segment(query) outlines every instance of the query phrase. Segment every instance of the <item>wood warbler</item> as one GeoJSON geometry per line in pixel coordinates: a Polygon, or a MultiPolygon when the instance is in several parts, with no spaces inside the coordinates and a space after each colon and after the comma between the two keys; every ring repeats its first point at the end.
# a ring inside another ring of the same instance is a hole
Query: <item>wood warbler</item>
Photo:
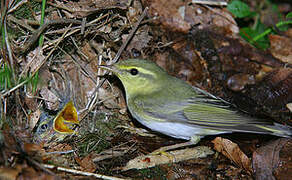
{"type": "Polygon", "coordinates": [[[127,105],[132,116],[145,126],[154,131],[176,138],[191,140],[196,144],[203,137],[207,135],[213,135],[225,133],[240,132],[268,134],[285,137],[291,136],[291,130],[287,127],[261,119],[251,117],[236,109],[229,103],[201,89],[191,86],[185,82],[170,75],[160,67],[151,61],[138,59],[128,59],[109,66],[101,66],[101,68],[107,69],[113,72],[121,81],[125,89],[127,105]]]}

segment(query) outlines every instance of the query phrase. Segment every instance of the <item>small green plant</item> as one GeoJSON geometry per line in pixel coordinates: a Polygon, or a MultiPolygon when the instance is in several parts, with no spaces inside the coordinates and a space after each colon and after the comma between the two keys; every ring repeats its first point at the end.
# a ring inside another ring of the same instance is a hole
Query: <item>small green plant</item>
{"type": "Polygon", "coordinates": [[[0,70],[0,89],[1,91],[5,89],[10,89],[12,86],[12,80],[13,82],[12,76],[12,72],[10,68],[5,64],[4,64],[2,68],[0,70]]]}
{"type": "Polygon", "coordinates": [[[158,166],[152,168],[150,168],[139,170],[137,172],[137,177],[134,178],[143,179],[159,179],[164,180],[168,179],[166,177],[166,172],[164,172],[164,170],[158,166]]]}
{"type": "MultiPolygon", "coordinates": [[[[263,49],[267,49],[269,46],[269,41],[267,35],[272,33],[276,33],[278,29],[279,30],[283,30],[283,31],[288,29],[288,25],[292,24],[292,12],[288,13],[286,16],[285,20],[279,22],[273,27],[266,27],[259,19],[259,13],[251,11],[249,6],[245,3],[239,0],[233,0],[232,2],[228,4],[227,9],[237,18],[242,19],[244,18],[248,20],[252,18],[256,19],[252,27],[242,27],[240,30],[240,35],[251,44],[259,48],[263,49]]],[[[272,7],[273,11],[279,14],[279,16],[282,16],[278,11],[277,7],[273,4],[272,5],[269,1],[265,1],[272,7]]]]}
{"type": "Polygon", "coordinates": [[[32,75],[30,82],[29,80],[32,90],[32,92],[35,93],[37,89],[37,87],[39,80],[39,75],[37,71],[36,73],[33,77],[32,75]]]}
{"type": "Polygon", "coordinates": [[[3,65],[0,69],[0,91],[4,91],[8,90],[12,88],[18,84],[24,82],[25,82],[25,84],[31,88],[33,93],[36,92],[38,83],[39,83],[39,77],[37,72],[34,76],[28,75],[27,77],[23,78],[22,78],[16,82],[14,80],[12,74],[13,73],[11,69],[8,65],[4,64],[3,65]]]}
{"type": "MultiPolygon", "coordinates": [[[[33,13],[36,12],[40,11],[41,9],[41,4],[39,2],[33,1],[28,1],[28,2],[23,4],[23,5],[18,8],[16,8],[18,9],[11,14],[14,16],[16,17],[14,18],[21,19],[27,19],[34,20],[35,18],[33,13]]],[[[22,0],[18,0],[14,3],[18,3],[22,0]]]]}

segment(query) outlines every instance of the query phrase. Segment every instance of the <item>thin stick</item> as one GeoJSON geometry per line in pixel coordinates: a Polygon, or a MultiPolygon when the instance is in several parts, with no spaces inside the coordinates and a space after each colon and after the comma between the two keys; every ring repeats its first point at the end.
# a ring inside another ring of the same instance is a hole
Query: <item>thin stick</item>
{"type": "Polygon", "coordinates": [[[207,5],[223,6],[227,6],[229,4],[223,0],[219,1],[215,0],[216,1],[212,0],[192,0],[192,3],[207,5]]]}
{"type": "MultiPolygon", "coordinates": [[[[148,8],[149,7],[146,7],[143,12],[141,16],[139,18],[133,29],[131,31],[126,40],[120,48],[117,53],[113,60],[110,60],[109,65],[113,64],[117,62],[121,54],[128,44],[134,35],[142,21],[146,15],[148,8]]],[[[95,89],[96,90],[92,93],[94,94],[96,93],[98,89],[102,86],[105,81],[105,78],[104,78],[100,80],[100,82],[95,89]]]]}
{"type": "Polygon", "coordinates": [[[50,175],[54,176],[56,179],[62,179],[55,174],[55,173],[48,169],[42,164],[41,164],[33,159],[32,159],[27,156],[26,159],[33,164],[42,170],[50,175]]]}
{"type": "Polygon", "coordinates": [[[116,63],[118,60],[122,52],[126,47],[134,35],[134,34],[137,30],[141,22],[144,18],[146,15],[148,8],[149,7],[146,7],[143,12],[141,16],[139,17],[138,21],[135,25],[134,27],[131,31],[126,40],[122,45],[118,51],[115,57],[111,63],[110,61],[110,65],[116,63]]]}
{"type": "MultiPolygon", "coordinates": [[[[146,15],[148,8],[149,7],[146,7],[143,12],[141,16],[140,15],[139,19],[132,30],[131,31],[126,40],[120,48],[117,53],[114,59],[112,60],[110,60],[109,65],[113,64],[117,62],[121,54],[128,44],[134,35],[138,28],[140,24],[146,15]]],[[[105,81],[105,78],[104,78],[102,79],[101,79],[99,84],[97,86],[92,94],[92,96],[96,93],[98,89],[102,86],[105,81]]]]}
{"type": "Polygon", "coordinates": [[[22,86],[30,80],[42,66],[52,54],[55,51],[59,44],[64,38],[72,24],[68,27],[68,30],[64,33],[63,34],[59,39],[57,43],[56,43],[54,47],[49,53],[46,57],[36,69],[33,73],[32,71],[31,77],[20,83],[8,91],[6,91],[6,92],[2,94],[0,92],[0,97],[2,98],[8,95],[12,92],[16,90],[17,89],[22,86]]]}
{"type": "Polygon", "coordinates": [[[100,174],[99,174],[88,172],[81,171],[73,169],[66,168],[54,166],[54,165],[43,164],[43,166],[49,169],[55,169],[59,171],[62,171],[74,174],[88,176],[92,176],[94,177],[103,179],[108,180],[125,180],[125,179],[114,177],[104,175],[100,174]]]}

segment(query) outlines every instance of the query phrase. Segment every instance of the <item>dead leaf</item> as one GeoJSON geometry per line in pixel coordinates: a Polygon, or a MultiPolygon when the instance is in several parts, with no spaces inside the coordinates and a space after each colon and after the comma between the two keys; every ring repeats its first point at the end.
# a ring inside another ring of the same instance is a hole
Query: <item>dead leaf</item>
{"type": "Polygon", "coordinates": [[[253,164],[255,179],[262,180],[267,179],[268,176],[270,180],[274,179],[290,179],[287,177],[291,177],[292,171],[291,166],[292,168],[292,164],[291,160],[292,158],[291,151],[292,143],[291,139],[286,139],[282,138],[275,141],[273,141],[264,146],[263,146],[256,150],[253,154],[253,164]],[[284,154],[284,160],[280,160],[280,153],[287,145],[288,147],[290,143],[290,148],[288,148],[284,154]],[[281,178],[280,178],[276,176],[281,176],[281,178]],[[280,171],[281,173],[278,172],[280,171]]]}
{"type": "Polygon", "coordinates": [[[121,106],[124,104],[122,104],[117,101],[117,96],[118,98],[121,94],[121,91],[117,88],[115,87],[111,90],[113,91],[109,91],[102,88],[99,88],[98,91],[99,99],[101,99],[101,100],[106,107],[110,109],[116,108],[120,109],[124,108],[121,106]]]}
{"type": "Polygon", "coordinates": [[[33,129],[36,125],[40,117],[41,113],[40,109],[37,109],[37,110],[29,114],[28,119],[30,129],[33,129]]]}
{"type": "Polygon", "coordinates": [[[21,167],[20,165],[16,165],[16,168],[6,167],[1,167],[0,170],[0,179],[3,180],[15,180],[21,171],[21,167]]]}
{"type": "Polygon", "coordinates": [[[274,35],[270,34],[272,35],[269,35],[270,44],[271,44],[270,50],[273,56],[277,58],[283,62],[287,63],[292,64],[292,39],[290,39],[284,36],[274,35]]]}
{"type": "Polygon", "coordinates": [[[50,152],[54,152],[56,151],[63,152],[72,150],[72,146],[68,145],[70,144],[67,144],[63,143],[65,144],[59,143],[57,144],[52,145],[54,146],[48,147],[50,148],[46,151],[50,152]]]}
{"type": "Polygon", "coordinates": [[[80,161],[78,161],[78,163],[82,168],[84,170],[88,172],[94,172],[96,170],[96,166],[94,162],[93,161],[93,160],[96,155],[95,153],[91,153],[89,154],[80,161]]]}
{"type": "Polygon", "coordinates": [[[24,66],[22,71],[20,75],[21,76],[25,76],[29,71],[32,75],[33,74],[42,66],[44,59],[45,61],[45,55],[44,57],[43,50],[40,48],[38,47],[32,51],[27,55],[26,59],[27,59],[26,63],[25,63],[21,65],[24,66]]]}
{"type": "Polygon", "coordinates": [[[32,155],[37,152],[43,150],[42,147],[43,149],[42,145],[38,144],[26,143],[22,146],[24,146],[24,151],[30,155],[32,155]]]}
{"type": "Polygon", "coordinates": [[[47,109],[56,111],[57,110],[59,109],[59,103],[57,95],[55,94],[50,90],[46,87],[44,87],[40,90],[40,94],[46,101],[45,100],[46,107],[47,109]]]}
{"type": "Polygon", "coordinates": [[[112,8],[125,9],[127,6],[127,2],[129,1],[123,0],[118,1],[114,0],[110,0],[106,1],[102,0],[97,0],[91,1],[85,0],[81,0],[76,2],[74,1],[69,1],[66,3],[59,2],[57,1],[53,3],[56,3],[65,10],[70,12],[71,14],[66,13],[68,14],[66,15],[70,17],[68,18],[73,18],[80,17],[78,18],[89,16],[89,15],[94,13],[103,9],[114,9],[112,8]]]}
{"type": "Polygon", "coordinates": [[[36,171],[34,168],[30,167],[24,167],[22,170],[22,171],[19,177],[18,178],[18,179],[31,180],[52,180],[57,179],[54,176],[50,175],[45,172],[41,171],[36,171]]]}
{"type": "Polygon", "coordinates": [[[204,6],[188,2],[190,1],[165,0],[155,0],[151,1],[142,1],[144,6],[149,6],[149,12],[150,16],[156,17],[156,18],[168,31],[177,32],[188,33],[192,26],[199,26],[199,29],[207,28],[212,26],[212,28],[215,26],[221,29],[227,34],[232,37],[237,37],[238,35],[239,29],[235,21],[230,13],[226,10],[219,8],[208,7],[208,9],[204,6]]]}
{"type": "MultiPolygon", "coordinates": [[[[137,33],[136,31],[136,34],[131,41],[127,48],[127,50],[130,50],[135,49],[139,51],[143,50],[141,49],[147,47],[148,44],[152,38],[151,34],[150,36],[149,33],[149,28],[147,27],[142,27],[142,29],[141,27],[137,33]]],[[[125,41],[128,35],[127,36],[123,36],[123,41],[125,41]]]]}
{"type": "Polygon", "coordinates": [[[29,109],[33,111],[36,111],[38,107],[38,104],[36,98],[33,98],[34,94],[33,93],[28,91],[25,97],[24,98],[25,105],[28,106],[29,109]]]}
{"type": "Polygon", "coordinates": [[[285,124],[292,125],[291,116],[288,109],[287,109],[286,105],[292,101],[292,68],[275,68],[266,74],[261,80],[256,82],[256,84],[247,86],[245,88],[240,94],[236,95],[237,101],[237,105],[243,109],[246,108],[251,112],[255,110],[259,113],[263,114],[263,112],[279,122],[285,124]]]}
{"type": "Polygon", "coordinates": [[[220,137],[216,137],[212,142],[214,145],[214,149],[219,152],[220,152],[235,163],[237,166],[242,168],[246,170],[247,172],[252,173],[251,162],[249,158],[243,153],[237,144],[227,139],[222,138],[220,137]]]}
{"type": "Polygon", "coordinates": [[[159,17],[159,22],[162,23],[165,28],[170,29],[175,32],[181,32],[186,33],[190,30],[191,26],[189,23],[184,20],[185,14],[185,9],[186,3],[182,2],[183,1],[169,0],[155,0],[153,1],[144,1],[143,4],[149,7],[149,13],[150,15],[155,17],[159,17]]]}

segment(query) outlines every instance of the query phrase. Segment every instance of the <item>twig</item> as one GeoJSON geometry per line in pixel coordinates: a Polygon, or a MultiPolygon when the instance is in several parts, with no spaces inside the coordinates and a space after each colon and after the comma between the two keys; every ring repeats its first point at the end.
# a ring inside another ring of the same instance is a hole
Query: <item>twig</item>
{"type": "Polygon", "coordinates": [[[113,64],[117,62],[122,52],[126,47],[132,38],[134,34],[137,30],[141,22],[144,18],[146,15],[148,8],[149,7],[146,7],[143,12],[141,16],[139,18],[133,29],[131,31],[126,40],[120,48],[117,53],[115,57],[112,62],[108,63],[110,64],[113,64]]]}
{"type": "Polygon", "coordinates": [[[216,0],[192,0],[192,3],[198,4],[209,5],[222,6],[226,6],[229,4],[223,0],[220,1],[216,0]]]}
{"type": "MultiPolygon", "coordinates": [[[[133,29],[131,31],[126,40],[120,48],[117,53],[114,59],[112,60],[110,60],[109,65],[113,64],[117,62],[121,54],[128,44],[134,35],[134,34],[138,28],[140,24],[146,15],[148,8],[149,7],[146,7],[143,12],[141,16],[140,16],[138,21],[135,25],[133,29]]],[[[98,82],[96,87],[93,93],[92,94],[90,99],[93,99],[89,102],[88,102],[86,107],[87,107],[88,110],[88,107],[94,108],[92,107],[95,107],[91,104],[94,103],[96,100],[96,93],[101,86],[102,86],[106,79],[104,78],[102,79],[98,79],[98,82]]],[[[89,111],[88,111],[81,120],[84,118],[85,118],[89,111]]],[[[107,73],[103,74],[106,75],[107,73]]]]}
{"type": "MultiPolygon", "coordinates": [[[[144,18],[146,15],[148,8],[149,7],[146,7],[143,12],[141,16],[140,16],[138,21],[135,25],[133,29],[132,29],[125,42],[120,48],[117,53],[114,59],[112,60],[110,60],[109,64],[113,64],[117,62],[122,52],[126,47],[132,38],[134,34],[138,28],[141,22],[144,18]]],[[[98,89],[102,86],[106,79],[104,78],[97,81],[101,83],[98,83],[94,91],[91,96],[91,99],[95,98],[95,95],[98,89]]],[[[90,102],[86,105],[88,106],[93,102],[90,102]]]]}
{"type": "Polygon", "coordinates": [[[11,13],[20,7],[24,4],[28,2],[28,0],[23,0],[18,3],[13,7],[8,10],[8,14],[11,13]]]}
{"type": "Polygon", "coordinates": [[[67,151],[58,151],[48,152],[45,154],[67,154],[75,152],[75,150],[69,150],[67,151]]]}
{"type": "Polygon", "coordinates": [[[57,20],[49,21],[45,23],[36,31],[34,33],[27,43],[21,48],[21,53],[24,53],[28,51],[31,46],[35,43],[46,28],[51,25],[60,24],[81,24],[82,22],[77,20],[71,19],[59,19],[61,20],[57,20]]]}
{"type": "Polygon", "coordinates": [[[81,171],[73,169],[66,168],[54,166],[54,165],[43,164],[43,166],[49,169],[55,169],[59,171],[62,171],[74,174],[88,176],[92,176],[94,177],[103,179],[108,180],[125,180],[125,179],[109,176],[104,175],[100,174],[93,173],[89,172],[81,171]]]}
{"type": "Polygon", "coordinates": [[[2,98],[8,95],[12,92],[14,91],[25,84],[31,79],[29,78],[24,81],[20,83],[14,87],[12,88],[8,91],[7,91],[3,94],[1,95],[0,93],[0,97],[2,98]]]}
{"type": "Polygon", "coordinates": [[[33,32],[34,30],[31,26],[27,25],[23,20],[20,20],[11,15],[10,15],[6,18],[8,18],[8,20],[13,22],[29,30],[33,32]]]}
{"type": "Polygon", "coordinates": [[[53,49],[50,51],[46,57],[35,70],[36,71],[32,72],[31,77],[20,83],[8,91],[2,94],[2,96],[0,93],[0,97],[2,98],[8,95],[12,92],[16,90],[17,89],[22,86],[30,80],[42,66],[52,54],[56,49],[61,41],[62,41],[69,30],[72,24],[68,27],[68,30],[60,37],[58,41],[55,45],[53,49]]]}
{"type": "Polygon", "coordinates": [[[55,179],[60,179],[60,177],[58,177],[55,173],[50,170],[46,169],[46,167],[42,164],[41,164],[33,159],[29,158],[31,157],[26,156],[26,160],[27,160],[38,167],[45,172],[55,177],[57,178],[55,179]]]}
{"type": "Polygon", "coordinates": [[[8,37],[7,26],[6,24],[7,20],[5,16],[4,21],[4,30],[3,28],[5,35],[5,42],[8,53],[8,57],[10,65],[10,67],[12,71],[12,76],[14,81],[16,81],[15,72],[13,60],[12,49],[11,51],[10,43],[8,37]]]}
{"type": "Polygon", "coordinates": [[[86,22],[86,18],[85,16],[82,20],[81,29],[81,34],[84,35],[85,28],[86,22]]]}
{"type": "Polygon", "coordinates": [[[63,49],[59,47],[57,48],[60,49],[62,52],[70,57],[71,57],[72,61],[80,68],[84,75],[85,76],[89,78],[95,83],[96,83],[96,81],[91,74],[87,71],[85,67],[82,66],[74,56],[69,53],[68,53],[63,49]]]}
{"type": "MultiPolygon", "coordinates": [[[[70,29],[74,29],[73,30],[66,34],[65,38],[70,36],[75,33],[81,30],[81,26],[78,26],[70,29]]],[[[85,27],[88,27],[94,25],[92,24],[98,21],[96,20],[99,20],[107,16],[107,14],[104,16],[102,16],[86,24],[85,27]]],[[[94,28],[98,29],[98,28],[103,26],[105,24],[100,24],[102,25],[98,25],[94,28]]],[[[53,45],[57,42],[53,41],[49,43],[52,43],[48,45],[47,46],[53,45]]],[[[47,48],[46,47],[45,45],[43,49],[47,48]]],[[[66,29],[65,29],[66,31],[68,30],[66,29]]]]}
{"type": "MultiPolygon", "coordinates": [[[[138,21],[135,25],[133,29],[131,31],[126,40],[120,48],[117,53],[114,59],[112,60],[110,60],[109,65],[113,64],[117,62],[121,54],[128,44],[132,38],[134,34],[137,30],[141,22],[144,18],[146,15],[148,8],[149,7],[146,7],[143,12],[141,16],[139,17],[138,21]]],[[[105,78],[101,79],[99,84],[97,86],[94,92],[92,93],[94,94],[96,93],[98,89],[102,86],[105,81],[105,78]]]]}

